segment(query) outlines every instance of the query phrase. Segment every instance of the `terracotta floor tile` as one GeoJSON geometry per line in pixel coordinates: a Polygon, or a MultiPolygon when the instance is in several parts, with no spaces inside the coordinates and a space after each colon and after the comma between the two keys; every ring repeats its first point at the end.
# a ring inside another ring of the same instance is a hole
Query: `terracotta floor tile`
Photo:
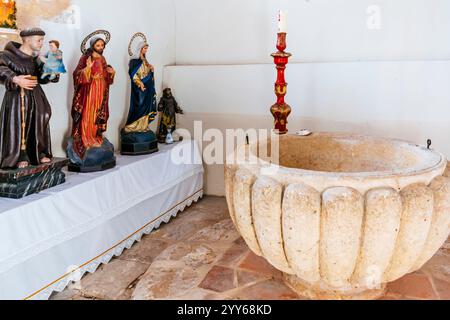
{"type": "Polygon", "coordinates": [[[145,273],[149,266],[149,265],[138,262],[115,259],[106,265],[102,265],[94,274],[89,274],[84,277],[78,285],[83,296],[101,299],[116,300],[116,299],[121,300],[128,287],[141,276],[145,273]]]}
{"type": "Polygon", "coordinates": [[[81,296],[81,294],[79,290],[71,289],[72,288],[67,288],[67,289],[60,293],[53,293],[49,300],[71,300],[78,296],[81,296]]]}
{"type": "Polygon", "coordinates": [[[184,295],[191,290],[195,289],[204,277],[207,271],[205,267],[199,269],[195,269],[188,267],[179,268],[161,267],[155,267],[152,265],[136,286],[132,296],[132,300],[144,300],[167,299],[173,299],[179,296],[184,295]]]}
{"type": "Polygon", "coordinates": [[[242,244],[238,243],[235,242],[222,256],[217,263],[219,265],[227,267],[236,267],[246,254],[248,254],[250,251],[246,245],[243,246],[242,244]]]}
{"type": "Polygon", "coordinates": [[[241,236],[240,238],[235,241],[234,244],[237,245],[242,246],[248,248],[248,247],[245,241],[241,236]]]}
{"type": "Polygon", "coordinates": [[[267,278],[269,277],[258,273],[250,272],[243,270],[238,270],[240,269],[236,270],[237,279],[237,283],[239,287],[254,283],[260,281],[269,279],[267,278]]]}
{"type": "Polygon", "coordinates": [[[87,301],[102,300],[100,299],[94,298],[90,298],[84,297],[80,295],[77,295],[75,296],[71,299],[69,300],[80,301],[87,301]]]}
{"type": "Polygon", "coordinates": [[[450,281],[450,253],[447,254],[445,251],[447,249],[443,248],[429,261],[425,265],[422,269],[422,271],[428,274],[433,276],[433,278],[438,278],[444,280],[450,281]]]}
{"type": "Polygon", "coordinates": [[[218,266],[214,266],[206,276],[202,282],[199,286],[201,288],[217,292],[225,292],[235,288],[236,287],[235,282],[235,270],[218,266]]]}
{"type": "Polygon", "coordinates": [[[223,294],[203,289],[199,288],[195,288],[187,292],[183,295],[174,298],[174,300],[192,300],[201,301],[208,300],[206,301],[217,300],[225,300],[226,296],[223,294]]]}
{"type": "Polygon", "coordinates": [[[241,291],[236,294],[232,295],[234,299],[243,300],[296,300],[300,297],[290,289],[283,283],[281,281],[271,280],[261,282],[252,286],[243,288],[241,291]]]}
{"type": "Polygon", "coordinates": [[[450,178],[450,165],[448,165],[444,173],[444,177],[445,176],[450,178]]]}
{"type": "Polygon", "coordinates": [[[388,285],[388,293],[400,294],[405,297],[421,299],[436,299],[438,298],[436,294],[433,289],[431,282],[428,276],[423,274],[413,273],[406,276],[388,285]]]}
{"type": "Polygon", "coordinates": [[[168,243],[164,241],[156,239],[151,239],[145,235],[142,240],[134,245],[133,247],[123,252],[119,259],[124,260],[141,262],[142,263],[146,263],[150,265],[154,260],[161,252],[167,248],[168,243]]]}
{"type": "Polygon", "coordinates": [[[180,224],[201,224],[206,221],[211,225],[226,219],[230,218],[228,211],[227,205],[223,198],[217,197],[211,197],[207,196],[209,197],[205,197],[197,203],[194,203],[190,208],[186,208],[184,212],[178,214],[176,218],[171,220],[171,222],[167,225],[171,225],[175,220],[180,224]]]}
{"type": "MultiPolygon", "coordinates": [[[[86,276],[80,283],[81,287],[79,291],[73,291],[78,287],[70,287],[62,293],[53,295],[51,299],[69,300],[74,299],[182,299],[186,300],[243,299],[253,300],[276,299],[307,299],[298,296],[282,282],[282,273],[274,268],[263,258],[252,253],[242,238],[237,234],[230,218],[225,198],[208,196],[193,205],[167,224],[163,224],[159,230],[143,238],[140,243],[136,244],[129,250],[125,250],[122,256],[105,266],[101,266],[95,274],[86,276]]],[[[447,242],[431,260],[419,271],[388,285],[388,294],[379,300],[406,300],[441,299],[450,300],[450,237],[447,242]]]]}
{"type": "Polygon", "coordinates": [[[379,299],[377,300],[402,300],[401,296],[400,295],[388,294],[379,299]]]}
{"type": "Polygon", "coordinates": [[[199,267],[205,265],[209,265],[213,263],[217,257],[217,253],[215,253],[213,248],[212,248],[206,244],[193,244],[186,242],[182,242],[173,245],[164,250],[159,256],[155,258],[155,263],[163,261],[178,261],[182,263],[191,267],[199,267]]]}
{"type": "Polygon", "coordinates": [[[239,268],[244,269],[265,275],[273,276],[275,277],[279,277],[281,273],[281,272],[277,270],[272,266],[263,258],[256,255],[252,252],[250,252],[244,260],[240,263],[239,268]]]}
{"type": "Polygon", "coordinates": [[[167,224],[163,225],[157,230],[150,234],[149,237],[153,239],[159,239],[167,241],[180,242],[187,240],[191,236],[200,230],[211,225],[217,221],[211,220],[201,220],[194,223],[186,219],[181,219],[175,218],[167,224]]]}
{"type": "Polygon", "coordinates": [[[223,220],[213,225],[208,226],[198,231],[192,236],[187,240],[197,242],[206,242],[208,243],[221,241],[228,242],[233,242],[241,237],[231,220],[228,218],[225,220],[223,220]]]}
{"type": "Polygon", "coordinates": [[[435,285],[435,287],[440,298],[440,299],[445,300],[450,300],[450,282],[449,282],[439,279],[434,278],[433,281],[435,285]]]}

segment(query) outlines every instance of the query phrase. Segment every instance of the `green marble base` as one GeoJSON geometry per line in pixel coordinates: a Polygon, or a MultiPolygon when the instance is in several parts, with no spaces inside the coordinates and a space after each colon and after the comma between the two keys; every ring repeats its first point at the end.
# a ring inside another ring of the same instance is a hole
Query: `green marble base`
{"type": "Polygon", "coordinates": [[[0,170],[0,197],[15,199],[19,199],[42,191],[56,186],[65,182],[65,175],[61,170],[68,165],[69,159],[55,158],[50,163],[27,167],[22,169],[0,170]]]}

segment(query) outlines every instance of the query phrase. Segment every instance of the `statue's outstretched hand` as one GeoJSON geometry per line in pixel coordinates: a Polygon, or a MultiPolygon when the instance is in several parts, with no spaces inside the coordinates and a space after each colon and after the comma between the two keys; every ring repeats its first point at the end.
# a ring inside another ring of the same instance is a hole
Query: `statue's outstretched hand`
{"type": "Polygon", "coordinates": [[[94,64],[94,62],[90,56],[87,60],[86,67],[90,69],[94,64]]]}
{"type": "Polygon", "coordinates": [[[28,90],[33,90],[38,84],[38,80],[36,79],[30,79],[31,75],[21,75],[13,78],[13,82],[21,88],[28,90]]]}

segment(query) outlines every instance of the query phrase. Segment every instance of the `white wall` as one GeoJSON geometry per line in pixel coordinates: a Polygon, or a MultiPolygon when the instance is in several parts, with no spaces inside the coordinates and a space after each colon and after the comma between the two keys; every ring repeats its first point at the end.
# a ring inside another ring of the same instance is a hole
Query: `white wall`
{"type": "Polygon", "coordinates": [[[267,63],[271,62],[270,54],[274,51],[277,28],[276,15],[278,9],[288,10],[288,50],[294,54],[292,62],[317,62],[340,61],[447,59],[450,55],[450,43],[448,39],[450,28],[450,1],[445,0],[253,0],[176,0],[177,24],[177,64],[228,64],[267,63]],[[366,10],[373,5],[377,5],[381,11],[381,30],[369,30],[367,23],[369,16],[366,10]]]}
{"type": "MultiPolygon", "coordinates": [[[[115,84],[111,87],[110,106],[110,118],[105,136],[118,148],[119,144],[119,132],[126,119],[129,107],[129,101],[130,83],[128,75],[128,44],[131,37],[135,32],[144,32],[149,39],[151,46],[148,57],[150,62],[154,65],[156,73],[155,77],[158,94],[162,91],[163,66],[175,63],[175,21],[173,0],[131,0],[127,2],[120,0],[72,0],[73,4],[79,6],[81,10],[81,20],[80,29],[75,29],[66,25],[45,21],[40,24],[47,32],[46,40],[55,39],[60,39],[66,65],[69,73],[63,76],[59,84],[45,85],[44,89],[52,106],[53,114],[51,125],[53,151],[56,156],[65,156],[65,142],[70,133],[71,126],[70,111],[73,94],[73,86],[72,73],[76,66],[81,55],[80,44],[85,36],[98,29],[105,29],[111,32],[113,38],[106,48],[105,55],[107,60],[116,70],[115,84]]],[[[0,96],[3,96],[4,88],[0,88],[0,96]]]]}
{"type": "MultiPolygon", "coordinates": [[[[329,121],[355,122],[388,121],[415,121],[440,122],[450,123],[450,117],[442,117],[450,114],[450,60],[444,61],[360,62],[320,63],[288,64],[287,77],[289,82],[286,102],[292,106],[294,116],[305,117],[313,117],[329,121]]],[[[261,64],[256,65],[176,66],[167,66],[164,80],[176,89],[178,99],[189,112],[198,113],[249,115],[266,115],[272,117],[269,110],[271,105],[277,101],[272,87],[276,76],[274,66],[261,64]]],[[[450,157],[450,143],[445,149],[450,157]]]]}
{"type": "MultiPolygon", "coordinates": [[[[179,119],[182,125],[191,130],[193,120],[202,120],[204,128],[270,128],[273,124],[269,109],[276,99],[272,89],[277,75],[270,54],[275,51],[277,26],[276,19],[277,9],[288,9],[288,49],[293,55],[286,74],[289,83],[287,101],[293,108],[289,126],[291,132],[305,127],[317,131],[348,131],[400,138],[424,145],[427,138],[432,138],[435,148],[450,157],[450,43],[447,38],[450,33],[450,0],[255,0],[176,0],[176,65],[166,68],[164,84],[172,87],[174,93],[187,114],[179,119]],[[380,30],[372,30],[367,27],[369,16],[367,9],[376,4],[380,10],[380,30]]],[[[223,195],[223,168],[219,166],[206,166],[206,193],[223,195]]]]}
{"type": "MultiPolygon", "coordinates": [[[[287,99],[293,110],[288,127],[292,134],[305,127],[313,131],[334,131],[355,132],[413,141],[424,146],[428,138],[432,139],[434,148],[444,153],[450,158],[450,113],[449,109],[450,101],[450,61],[409,61],[405,62],[371,62],[290,64],[288,75],[290,84],[287,99]]],[[[180,117],[180,125],[192,132],[194,121],[203,121],[203,130],[215,128],[223,132],[227,129],[248,128],[273,128],[273,119],[269,111],[270,107],[275,101],[271,78],[275,78],[273,66],[261,65],[180,66],[166,67],[164,82],[171,86],[180,104],[186,111],[186,115],[180,117]]],[[[223,195],[223,166],[206,166],[206,190],[208,194],[223,195]]]]}

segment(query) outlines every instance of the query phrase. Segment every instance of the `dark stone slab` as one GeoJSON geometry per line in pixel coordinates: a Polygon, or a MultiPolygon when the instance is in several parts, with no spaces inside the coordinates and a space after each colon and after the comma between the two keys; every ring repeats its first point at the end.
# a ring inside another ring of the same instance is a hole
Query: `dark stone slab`
{"type": "Polygon", "coordinates": [[[61,170],[68,165],[69,159],[55,158],[50,163],[27,167],[22,169],[0,170],[0,197],[18,199],[34,194],[61,184],[65,182],[65,175],[61,170]]]}
{"type": "Polygon", "coordinates": [[[115,167],[116,165],[116,160],[115,158],[111,160],[98,165],[88,166],[81,166],[71,163],[69,164],[68,169],[71,172],[82,173],[86,173],[103,171],[111,169],[115,167]]]}
{"type": "Polygon", "coordinates": [[[111,169],[116,166],[116,160],[114,152],[114,146],[104,137],[102,146],[98,147],[92,147],[87,150],[85,155],[82,160],[73,149],[73,138],[70,138],[67,149],[67,153],[70,160],[69,169],[70,172],[86,173],[91,172],[103,171],[111,169]]]}
{"type": "Polygon", "coordinates": [[[121,137],[121,155],[128,155],[132,156],[143,155],[154,153],[159,151],[157,138],[155,134],[151,131],[139,133],[124,133],[122,130],[121,137]]]}

